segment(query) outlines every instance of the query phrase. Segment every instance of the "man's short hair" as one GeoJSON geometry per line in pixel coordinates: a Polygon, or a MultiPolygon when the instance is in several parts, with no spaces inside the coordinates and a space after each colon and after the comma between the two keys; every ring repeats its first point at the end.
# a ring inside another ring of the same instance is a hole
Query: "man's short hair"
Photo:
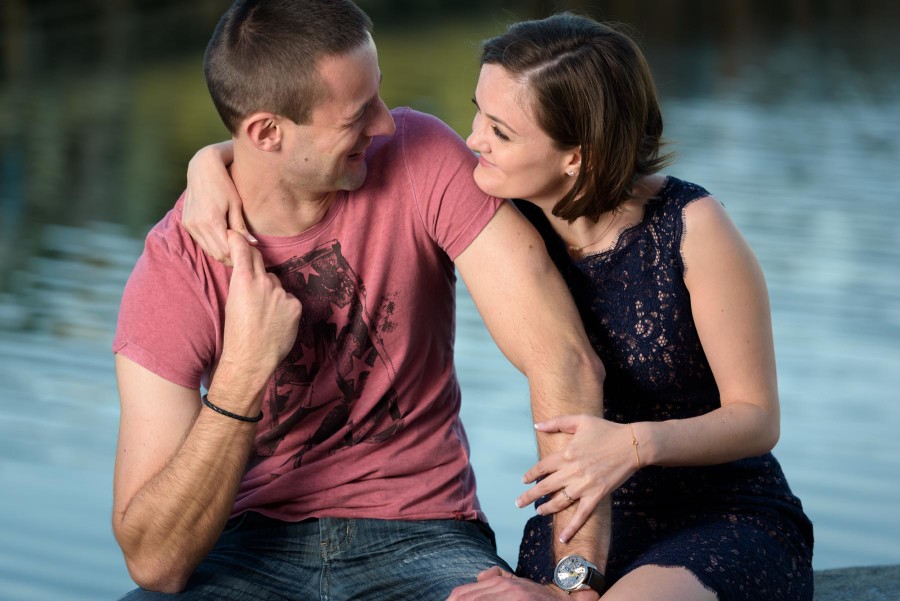
{"type": "Polygon", "coordinates": [[[357,48],[369,39],[373,23],[362,10],[349,0],[237,0],[221,18],[206,49],[204,70],[211,97],[221,118],[231,133],[235,135],[242,120],[253,112],[268,111],[287,118],[299,124],[309,123],[313,109],[327,94],[318,72],[318,62],[323,57],[340,55],[357,48]]]}

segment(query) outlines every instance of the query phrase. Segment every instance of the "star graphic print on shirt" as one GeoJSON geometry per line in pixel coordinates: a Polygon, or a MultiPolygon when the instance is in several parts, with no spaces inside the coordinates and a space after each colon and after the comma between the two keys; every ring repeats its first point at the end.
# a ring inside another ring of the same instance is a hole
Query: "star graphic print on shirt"
{"type": "Polygon", "coordinates": [[[328,444],[333,452],[361,443],[379,443],[391,437],[404,426],[395,388],[390,387],[362,420],[354,421],[351,417],[352,404],[363,395],[369,375],[378,370],[385,370],[393,383],[393,367],[381,341],[375,316],[367,310],[364,284],[342,255],[340,243],[332,241],[308,253],[267,269],[281,280],[284,289],[301,300],[303,310],[296,343],[274,375],[263,402],[263,409],[270,417],[272,428],[256,440],[254,460],[274,455],[287,434],[300,422],[318,424],[310,436],[285,462],[283,469],[298,467],[319,444],[338,437],[339,441],[328,444]]]}

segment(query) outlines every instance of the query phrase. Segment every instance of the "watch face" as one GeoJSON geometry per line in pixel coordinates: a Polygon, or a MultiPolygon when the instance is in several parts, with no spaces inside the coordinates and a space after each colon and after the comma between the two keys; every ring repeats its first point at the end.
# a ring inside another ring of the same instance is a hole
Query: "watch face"
{"type": "Polygon", "coordinates": [[[554,581],[561,589],[570,591],[579,587],[584,581],[587,575],[588,566],[585,559],[578,556],[569,556],[562,559],[557,566],[554,576],[554,581]]]}

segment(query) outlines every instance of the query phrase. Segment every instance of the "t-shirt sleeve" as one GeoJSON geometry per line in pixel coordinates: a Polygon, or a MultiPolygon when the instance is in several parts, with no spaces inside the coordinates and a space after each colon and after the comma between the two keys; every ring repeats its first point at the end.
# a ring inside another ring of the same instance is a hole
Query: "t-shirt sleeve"
{"type": "Polygon", "coordinates": [[[119,311],[117,328],[113,343],[113,352],[124,356],[171,382],[190,388],[199,388],[203,376],[215,356],[216,336],[212,311],[200,279],[185,257],[169,247],[164,236],[155,229],[148,236],[145,248],[126,284],[119,311]]]}
{"type": "Polygon", "coordinates": [[[454,261],[481,232],[504,201],[486,194],[477,187],[472,176],[477,159],[457,134],[437,118],[410,110],[404,114],[400,127],[403,138],[403,153],[420,217],[430,236],[447,254],[454,261]]]}

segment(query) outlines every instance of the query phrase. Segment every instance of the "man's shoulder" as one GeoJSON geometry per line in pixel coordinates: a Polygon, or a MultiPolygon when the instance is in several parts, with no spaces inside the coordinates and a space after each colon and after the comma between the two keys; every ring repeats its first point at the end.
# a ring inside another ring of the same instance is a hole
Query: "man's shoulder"
{"type": "Polygon", "coordinates": [[[421,134],[428,134],[442,138],[452,138],[461,142],[460,136],[448,125],[436,116],[407,107],[400,107],[392,110],[391,113],[397,126],[397,132],[394,137],[419,139],[421,134]]]}
{"type": "Polygon", "coordinates": [[[184,193],[176,203],[165,215],[161,220],[154,225],[148,233],[145,240],[145,254],[154,253],[159,259],[167,255],[173,259],[178,257],[193,260],[204,255],[197,244],[190,236],[183,226],[182,217],[184,193]]]}
{"type": "Polygon", "coordinates": [[[191,287],[199,283],[206,285],[227,276],[224,266],[208,256],[192,238],[182,224],[183,195],[163,218],[152,227],[146,236],[143,251],[132,272],[132,279],[151,282],[164,281],[169,285],[174,285],[176,281],[191,287]]]}
{"type": "Polygon", "coordinates": [[[380,147],[373,155],[390,165],[397,165],[397,159],[402,157],[401,163],[406,172],[419,174],[423,171],[430,172],[440,168],[440,164],[446,163],[458,166],[470,162],[474,169],[475,156],[466,146],[461,137],[445,123],[436,116],[406,107],[391,110],[397,128],[394,135],[380,141],[380,147]]]}

